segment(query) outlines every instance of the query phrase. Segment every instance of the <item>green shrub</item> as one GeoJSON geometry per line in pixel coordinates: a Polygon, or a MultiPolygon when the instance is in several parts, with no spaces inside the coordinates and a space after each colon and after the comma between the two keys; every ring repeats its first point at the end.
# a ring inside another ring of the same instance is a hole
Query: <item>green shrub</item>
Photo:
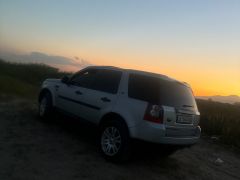
{"type": "Polygon", "coordinates": [[[0,84],[1,84],[0,88],[0,92],[3,94],[8,94],[15,95],[28,98],[33,98],[37,96],[37,93],[39,88],[28,83],[24,82],[12,77],[6,76],[4,76],[0,75],[0,84]]]}
{"type": "Polygon", "coordinates": [[[15,95],[23,97],[32,98],[36,98],[42,82],[47,78],[60,78],[64,76],[64,75],[68,75],[71,73],[61,72],[57,69],[53,67],[48,66],[44,64],[24,63],[12,63],[1,60],[0,61],[0,82],[1,84],[0,89],[0,93],[3,94],[8,94],[15,95]]]}

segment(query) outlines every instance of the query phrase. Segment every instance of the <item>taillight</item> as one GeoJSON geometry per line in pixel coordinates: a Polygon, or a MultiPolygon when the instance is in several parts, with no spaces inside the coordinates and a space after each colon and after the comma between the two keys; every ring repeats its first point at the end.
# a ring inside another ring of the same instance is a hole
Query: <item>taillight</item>
{"type": "Polygon", "coordinates": [[[158,105],[155,105],[149,104],[147,107],[144,117],[144,120],[157,123],[163,123],[163,112],[164,112],[162,107],[158,105]]]}

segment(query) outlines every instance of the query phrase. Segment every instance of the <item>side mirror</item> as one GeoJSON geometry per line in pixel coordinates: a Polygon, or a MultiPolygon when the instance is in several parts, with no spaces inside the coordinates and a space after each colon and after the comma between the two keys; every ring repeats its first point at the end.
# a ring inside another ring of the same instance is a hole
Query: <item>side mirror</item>
{"type": "Polygon", "coordinates": [[[70,79],[68,76],[64,76],[61,80],[62,83],[68,84],[70,79]]]}

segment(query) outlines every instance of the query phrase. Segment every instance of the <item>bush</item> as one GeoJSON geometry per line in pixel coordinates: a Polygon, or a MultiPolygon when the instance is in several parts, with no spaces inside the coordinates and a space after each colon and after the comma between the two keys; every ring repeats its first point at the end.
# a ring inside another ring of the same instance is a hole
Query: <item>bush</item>
{"type": "Polygon", "coordinates": [[[197,100],[198,107],[201,114],[200,127],[201,125],[202,131],[202,132],[207,134],[210,135],[216,135],[220,137],[221,141],[227,144],[232,144],[237,146],[240,147],[240,107],[239,105],[235,105],[224,103],[215,102],[204,100],[197,100]]]}
{"type": "Polygon", "coordinates": [[[29,64],[21,63],[11,63],[1,60],[0,61],[0,82],[1,84],[0,89],[0,93],[3,94],[8,94],[15,95],[23,97],[32,98],[36,98],[40,89],[41,83],[47,78],[60,78],[64,76],[64,75],[68,75],[71,73],[61,72],[57,69],[53,67],[48,66],[44,64],[40,64],[28,63],[29,64]]]}

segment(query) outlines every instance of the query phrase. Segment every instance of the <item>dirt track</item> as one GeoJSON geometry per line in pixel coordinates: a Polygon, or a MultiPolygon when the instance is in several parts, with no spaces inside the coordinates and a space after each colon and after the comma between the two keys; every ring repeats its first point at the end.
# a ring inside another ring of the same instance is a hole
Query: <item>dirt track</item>
{"type": "Polygon", "coordinates": [[[63,117],[50,123],[41,122],[36,115],[36,105],[29,101],[0,98],[0,180],[30,180],[41,179],[45,180],[52,179],[63,180],[82,179],[104,179],[102,180],[123,179],[186,179],[240,179],[240,157],[237,152],[222,146],[213,141],[208,138],[204,138],[196,145],[190,148],[180,150],[167,158],[163,158],[157,151],[141,151],[141,146],[135,149],[139,152],[129,163],[120,165],[109,163],[102,158],[97,150],[95,140],[96,137],[95,128],[83,123],[79,123],[65,117],[63,117]],[[214,163],[217,158],[221,158],[224,162],[220,164],[214,163]]]}

